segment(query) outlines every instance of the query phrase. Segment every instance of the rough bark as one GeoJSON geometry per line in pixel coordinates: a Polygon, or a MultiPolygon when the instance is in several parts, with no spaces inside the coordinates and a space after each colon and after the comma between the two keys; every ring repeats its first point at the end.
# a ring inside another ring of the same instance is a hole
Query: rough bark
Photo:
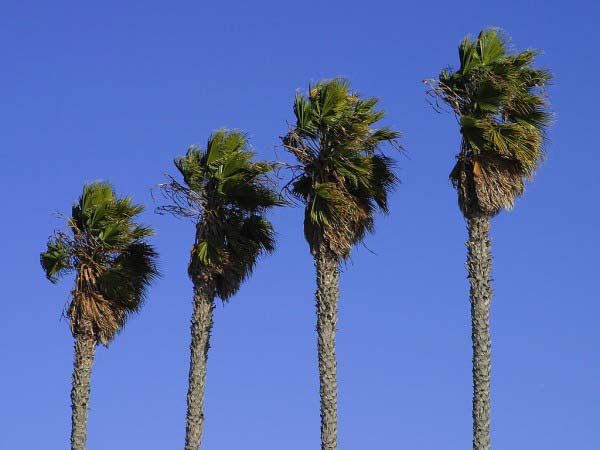
{"type": "Polygon", "coordinates": [[[322,450],[337,450],[338,417],[337,412],[337,363],[335,349],[335,336],[336,332],[339,289],[339,257],[321,247],[315,254],[315,263],[317,275],[316,305],[317,313],[318,353],[320,384],[321,443],[322,450]]]}
{"type": "Polygon", "coordinates": [[[187,398],[187,410],[186,429],[185,450],[199,450],[201,443],[204,420],[203,407],[205,388],[208,352],[210,347],[209,341],[213,322],[214,296],[207,294],[208,290],[204,284],[197,284],[194,288],[194,306],[191,324],[191,333],[189,383],[187,398]]]}
{"type": "Polygon", "coordinates": [[[491,245],[489,237],[490,219],[485,217],[468,218],[469,239],[467,243],[468,253],[467,267],[470,284],[470,291],[473,357],[472,361],[473,385],[473,450],[487,450],[491,449],[490,428],[490,383],[491,361],[490,312],[490,303],[492,298],[491,277],[492,258],[491,253],[491,245]]]}
{"type": "Polygon", "coordinates": [[[87,323],[81,325],[76,329],[74,349],[74,367],[72,379],[71,401],[72,407],[72,417],[71,446],[72,450],[85,450],[87,438],[87,423],[90,394],[91,373],[96,345],[97,342],[94,336],[91,324],[87,323]]]}

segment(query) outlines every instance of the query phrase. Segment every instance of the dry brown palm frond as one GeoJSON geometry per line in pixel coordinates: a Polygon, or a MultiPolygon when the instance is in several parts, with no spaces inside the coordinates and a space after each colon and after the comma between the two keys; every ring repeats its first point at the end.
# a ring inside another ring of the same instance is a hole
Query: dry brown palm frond
{"type": "Polygon", "coordinates": [[[515,196],[524,193],[524,183],[522,173],[517,161],[493,157],[480,156],[463,159],[459,159],[451,174],[452,181],[457,190],[459,197],[459,207],[466,217],[479,215],[494,216],[502,209],[511,210],[514,206],[515,196]]]}

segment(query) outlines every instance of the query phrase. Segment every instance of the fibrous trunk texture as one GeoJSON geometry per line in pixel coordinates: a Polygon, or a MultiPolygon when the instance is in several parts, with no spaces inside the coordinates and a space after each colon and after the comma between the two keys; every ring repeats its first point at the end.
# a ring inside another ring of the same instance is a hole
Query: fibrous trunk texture
{"type": "Polygon", "coordinates": [[[321,440],[321,450],[337,450],[337,434],[338,428],[337,405],[337,363],[335,349],[335,340],[339,291],[339,270],[340,258],[326,249],[320,248],[315,255],[315,263],[317,275],[316,305],[317,315],[318,352],[320,383],[321,440]]]}
{"type": "Polygon", "coordinates": [[[185,450],[199,450],[201,443],[204,420],[203,410],[208,352],[210,347],[210,336],[213,323],[214,297],[208,294],[208,290],[204,284],[196,284],[194,288],[194,306],[191,324],[191,333],[189,383],[187,399],[187,410],[186,431],[185,450]]]}
{"type": "Polygon", "coordinates": [[[87,423],[90,394],[91,373],[96,345],[97,343],[92,330],[91,324],[84,324],[78,327],[75,334],[74,355],[74,367],[72,379],[72,388],[71,392],[72,412],[71,447],[74,450],[85,450],[87,438],[87,423]]]}
{"type": "Polygon", "coordinates": [[[489,237],[490,221],[488,217],[468,218],[469,239],[467,243],[468,251],[467,269],[470,282],[470,291],[473,355],[472,366],[473,380],[473,450],[489,450],[491,446],[490,433],[490,383],[491,361],[490,314],[490,305],[492,297],[491,278],[491,268],[492,264],[491,245],[489,237]]]}

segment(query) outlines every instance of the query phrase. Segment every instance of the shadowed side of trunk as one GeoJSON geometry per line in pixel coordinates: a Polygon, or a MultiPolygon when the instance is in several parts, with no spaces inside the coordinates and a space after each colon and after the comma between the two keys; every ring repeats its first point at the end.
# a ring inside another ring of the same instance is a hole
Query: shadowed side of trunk
{"type": "Polygon", "coordinates": [[[77,330],[75,334],[74,355],[74,369],[72,379],[71,401],[72,405],[72,417],[71,446],[72,450],[85,450],[87,438],[87,423],[90,394],[91,372],[93,364],[96,345],[96,340],[94,337],[91,324],[82,324],[77,330]]]}
{"type": "Polygon", "coordinates": [[[185,450],[199,450],[201,443],[204,420],[203,410],[207,365],[207,359],[210,346],[209,340],[213,323],[214,298],[207,294],[207,290],[204,284],[196,284],[194,288],[194,307],[191,325],[191,333],[189,383],[187,398],[187,408],[186,431],[185,450]]]}
{"type": "Polygon", "coordinates": [[[490,426],[490,383],[491,361],[490,312],[490,304],[492,296],[491,279],[491,268],[492,264],[491,245],[489,237],[490,221],[488,217],[468,218],[469,239],[467,243],[468,253],[467,267],[470,284],[471,317],[472,325],[473,365],[472,369],[473,377],[473,450],[487,450],[491,449],[490,426]]]}
{"type": "Polygon", "coordinates": [[[335,339],[339,291],[339,258],[330,251],[321,248],[315,255],[315,263],[317,275],[316,305],[317,315],[318,352],[320,383],[321,435],[322,450],[337,450],[338,417],[337,412],[337,363],[335,349],[335,339]]]}

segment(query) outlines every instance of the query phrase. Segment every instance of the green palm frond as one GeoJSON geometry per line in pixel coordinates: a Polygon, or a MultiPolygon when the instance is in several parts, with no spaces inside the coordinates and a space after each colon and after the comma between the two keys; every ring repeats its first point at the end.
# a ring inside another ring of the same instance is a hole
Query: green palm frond
{"type": "Polygon", "coordinates": [[[447,70],[441,72],[437,80],[430,81],[431,89],[427,92],[449,105],[460,120],[462,145],[450,177],[459,194],[459,206],[465,215],[495,215],[502,209],[513,208],[516,197],[523,195],[525,179],[531,179],[544,156],[545,132],[553,117],[550,111],[544,89],[551,83],[552,75],[548,70],[533,68],[538,51],[527,50],[514,54],[510,52],[507,36],[497,29],[482,30],[476,40],[468,37],[461,42],[459,49],[460,68],[454,72],[447,70]]]}
{"type": "Polygon", "coordinates": [[[285,148],[297,158],[302,168],[288,187],[289,194],[305,204],[305,234],[312,251],[316,251],[318,246],[324,244],[332,251],[341,257],[347,257],[353,245],[361,241],[366,233],[373,230],[373,217],[377,210],[387,212],[387,197],[398,181],[393,171],[394,164],[392,159],[382,154],[384,144],[399,149],[400,133],[388,127],[376,128],[372,126],[384,117],[384,112],[376,109],[379,100],[373,97],[365,98],[352,91],[349,81],[339,78],[310,85],[307,95],[296,94],[293,108],[297,123],[282,140],[285,148]]]}
{"type": "Polygon", "coordinates": [[[284,204],[277,193],[270,176],[275,167],[273,163],[253,160],[254,153],[249,146],[246,134],[240,131],[222,129],[210,134],[205,151],[195,147],[190,148],[185,157],[175,158],[175,164],[184,180],[183,185],[173,178],[167,183],[160,185],[164,195],[174,203],[158,208],[158,212],[166,212],[193,219],[197,225],[196,239],[191,252],[189,275],[195,281],[203,282],[208,276],[215,286],[215,292],[222,300],[226,300],[236,293],[241,284],[251,273],[259,256],[274,251],[274,231],[264,215],[272,208],[284,204]]]}
{"type": "Polygon", "coordinates": [[[156,263],[158,256],[152,246],[144,240],[153,233],[151,228],[137,224],[134,218],[145,209],[132,203],[131,198],[117,198],[111,186],[103,182],[97,182],[85,186],[78,202],[72,207],[72,215],[68,220],[69,227],[67,232],[56,232],[49,240],[46,251],[40,255],[41,265],[50,281],[56,282],[59,277],[70,272],[76,272],[76,280],[67,312],[73,333],[77,332],[83,321],[90,323],[97,340],[106,345],[123,326],[127,317],[131,314],[138,311],[144,299],[146,290],[151,281],[159,275],[156,263]]]}
{"type": "Polygon", "coordinates": [[[54,283],[58,282],[59,278],[74,270],[75,266],[75,261],[71,258],[74,252],[72,248],[70,239],[66,238],[61,233],[57,233],[49,239],[47,245],[47,250],[40,255],[40,262],[48,280],[54,283]]]}

